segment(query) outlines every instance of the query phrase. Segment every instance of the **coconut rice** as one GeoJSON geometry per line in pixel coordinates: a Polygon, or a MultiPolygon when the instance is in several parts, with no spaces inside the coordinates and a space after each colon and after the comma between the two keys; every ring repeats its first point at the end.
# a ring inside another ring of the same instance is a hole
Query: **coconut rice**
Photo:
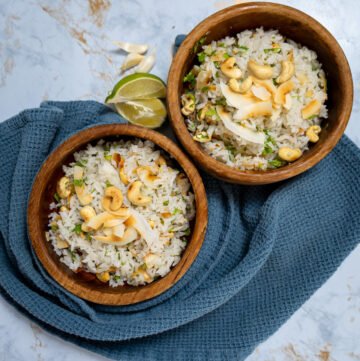
{"type": "Polygon", "coordinates": [[[204,45],[206,38],[200,39],[194,50],[197,54],[198,62],[184,78],[185,91],[182,97],[182,109],[188,129],[195,141],[199,142],[206,153],[229,166],[242,170],[264,170],[280,167],[299,158],[308,148],[309,142],[316,142],[319,138],[321,119],[327,117],[327,109],[325,104],[327,94],[325,74],[315,52],[283,36],[276,30],[265,31],[260,27],[253,31],[247,30],[240,33],[235,37],[229,37],[204,45]]]}
{"type": "Polygon", "coordinates": [[[64,176],[58,183],[54,202],[50,205],[49,230],[45,236],[62,262],[75,272],[84,271],[95,275],[101,282],[107,282],[113,287],[129,284],[135,286],[147,284],[158,278],[166,275],[179,261],[191,231],[191,223],[195,215],[194,197],[187,177],[173,166],[170,159],[166,158],[150,141],[133,140],[121,141],[111,143],[102,141],[95,145],[88,144],[87,149],[74,153],[75,162],[63,166],[64,176]]]}

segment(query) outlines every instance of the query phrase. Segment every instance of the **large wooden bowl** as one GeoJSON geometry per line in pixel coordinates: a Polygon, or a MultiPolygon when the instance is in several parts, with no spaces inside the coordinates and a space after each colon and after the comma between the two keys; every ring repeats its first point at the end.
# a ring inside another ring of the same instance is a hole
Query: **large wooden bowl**
{"type": "Polygon", "coordinates": [[[80,132],[70,138],[58,147],[45,161],[34,182],[28,206],[28,233],[37,256],[48,273],[61,285],[72,293],[82,298],[99,304],[114,305],[127,305],[147,300],[161,294],[175,284],[187,271],[195,259],[203,243],[207,222],[207,198],[202,180],[197,170],[180,149],[168,138],[154,131],[135,126],[115,124],[117,125],[100,125],[80,132]],[[48,229],[49,204],[53,201],[53,195],[56,191],[57,182],[63,174],[62,166],[74,160],[73,153],[83,148],[89,143],[102,139],[115,140],[125,138],[139,138],[152,141],[158,148],[163,150],[173,158],[178,165],[187,175],[190,181],[195,195],[196,209],[196,215],[189,241],[180,261],[166,276],[147,285],[138,287],[128,286],[113,288],[99,281],[92,275],[88,273],[74,273],[63,264],[55,253],[50,243],[46,241],[45,233],[48,229]]]}
{"type": "Polygon", "coordinates": [[[346,58],[341,48],[333,36],[319,23],[311,17],[300,11],[290,7],[278,4],[259,2],[250,2],[227,8],[212,15],[203,21],[190,32],[179,48],[173,60],[168,77],[167,104],[172,126],[177,137],[195,162],[199,164],[203,169],[216,177],[229,182],[252,185],[274,183],[295,176],[309,169],[326,156],[335,146],[343,134],[351,113],[353,98],[353,86],[351,72],[346,58]],[[246,29],[254,29],[261,26],[265,29],[278,29],[281,34],[315,51],[326,73],[328,84],[328,119],[323,121],[319,142],[314,145],[298,160],[279,169],[263,171],[241,171],[230,167],[216,160],[203,151],[200,145],[193,140],[186,127],[181,111],[180,98],[183,92],[183,78],[195,63],[194,45],[206,35],[205,45],[213,40],[218,40],[226,36],[232,36],[246,29]]]}

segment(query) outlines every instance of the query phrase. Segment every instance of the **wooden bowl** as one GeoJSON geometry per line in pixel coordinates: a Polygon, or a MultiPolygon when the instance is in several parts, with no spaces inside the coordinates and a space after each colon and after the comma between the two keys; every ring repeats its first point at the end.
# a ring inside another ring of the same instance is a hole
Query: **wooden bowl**
{"type": "Polygon", "coordinates": [[[34,249],[40,261],[49,274],[61,285],[72,293],[82,298],[95,303],[109,305],[126,305],[136,303],[150,299],[162,293],[179,281],[194,261],[203,243],[207,222],[207,198],[202,180],[197,170],[180,149],[168,138],[154,131],[131,125],[114,124],[116,125],[102,125],[87,129],[76,134],[59,146],[45,161],[35,179],[30,197],[27,214],[28,232],[34,249]],[[45,233],[48,229],[49,204],[53,201],[53,195],[56,191],[56,183],[63,175],[62,166],[73,161],[73,153],[85,147],[89,143],[102,139],[115,140],[125,138],[138,138],[152,141],[159,148],[169,154],[186,174],[190,180],[195,197],[196,209],[196,215],[191,235],[179,263],[164,277],[144,286],[135,287],[131,286],[124,286],[113,288],[99,281],[91,273],[74,273],[59,260],[50,243],[46,241],[45,233]]]}
{"type": "Polygon", "coordinates": [[[316,164],[328,154],[335,146],[344,132],[351,113],[353,98],[353,85],[351,73],[347,60],[341,48],[333,36],[319,23],[311,17],[300,11],[290,7],[278,4],[259,2],[251,2],[227,8],[212,15],[203,21],[190,32],[179,48],[174,58],[169,72],[167,94],[167,104],[173,130],[183,146],[195,162],[212,175],[225,181],[236,183],[252,185],[274,183],[297,175],[307,170],[316,164]],[[218,40],[226,36],[232,36],[246,29],[254,29],[262,26],[266,29],[278,29],[281,34],[311,49],[316,52],[326,74],[328,82],[328,119],[323,121],[320,136],[320,140],[306,151],[300,159],[295,162],[278,169],[263,171],[241,171],[230,167],[208,155],[197,142],[193,140],[186,126],[180,110],[181,106],[180,100],[183,90],[183,77],[189,72],[195,61],[194,46],[201,38],[206,37],[204,45],[214,40],[218,40]]]}

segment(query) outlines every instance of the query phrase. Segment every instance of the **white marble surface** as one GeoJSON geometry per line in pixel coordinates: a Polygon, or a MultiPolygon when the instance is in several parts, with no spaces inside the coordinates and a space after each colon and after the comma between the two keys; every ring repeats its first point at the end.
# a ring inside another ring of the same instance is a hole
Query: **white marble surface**
{"type": "MultiPolygon", "coordinates": [[[[95,99],[101,101],[118,77],[118,69],[123,56],[114,50],[110,40],[117,39],[150,43],[157,50],[158,59],[154,72],[165,79],[171,59],[171,45],[176,34],[187,32],[203,18],[221,8],[230,5],[232,1],[182,0],[156,0],[118,0],[111,4],[106,0],[50,0],[14,1],[0,0],[0,88],[1,118],[6,119],[24,108],[35,107],[44,99],[68,100],[73,99],[95,99]],[[91,11],[91,5],[96,8],[96,4],[106,4],[96,11],[91,11]]],[[[308,360],[335,361],[360,360],[360,248],[358,247],[342,265],[329,281],[306,302],[281,329],[257,348],[247,361],[297,361],[308,360]]],[[[97,361],[106,359],[62,341],[31,323],[0,298],[0,361],[40,361],[57,360],[97,361]]],[[[359,101],[360,67],[360,27],[359,22],[360,2],[352,0],[289,0],[282,2],[305,11],[323,23],[338,39],[348,58],[353,72],[355,88],[355,103],[347,133],[360,147],[360,105],[359,101]]]]}

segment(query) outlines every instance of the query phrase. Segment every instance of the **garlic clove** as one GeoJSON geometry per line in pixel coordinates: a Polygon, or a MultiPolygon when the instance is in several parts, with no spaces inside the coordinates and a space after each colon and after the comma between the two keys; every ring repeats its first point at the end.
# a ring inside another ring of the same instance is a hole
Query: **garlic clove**
{"type": "Polygon", "coordinates": [[[149,46],[145,44],[138,44],[120,41],[113,41],[113,44],[120,48],[121,49],[129,53],[132,53],[143,54],[148,50],[149,46]]]}
{"type": "Polygon", "coordinates": [[[139,64],[144,58],[144,56],[137,53],[129,53],[125,59],[121,67],[121,71],[124,72],[129,69],[139,64]]]}
{"type": "Polygon", "coordinates": [[[140,63],[139,64],[135,71],[138,73],[146,73],[150,71],[153,67],[156,59],[155,54],[151,54],[151,55],[144,57],[140,63]]]}

